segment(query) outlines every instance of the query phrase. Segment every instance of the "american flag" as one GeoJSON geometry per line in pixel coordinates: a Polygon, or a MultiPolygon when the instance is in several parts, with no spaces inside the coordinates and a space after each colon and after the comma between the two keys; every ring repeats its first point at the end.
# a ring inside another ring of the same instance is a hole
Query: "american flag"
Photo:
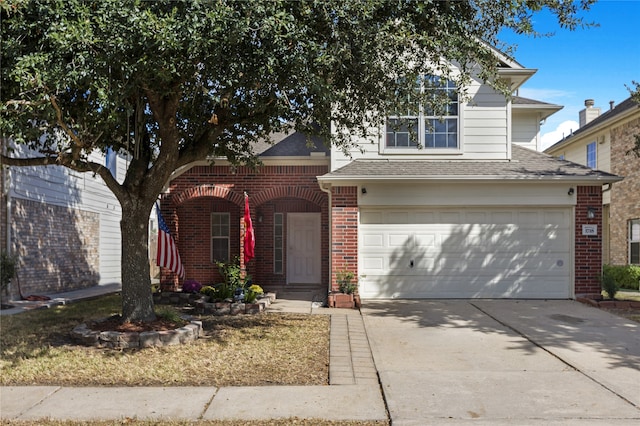
{"type": "Polygon", "coordinates": [[[173,238],[170,234],[169,229],[161,214],[158,204],[156,204],[156,209],[158,220],[158,229],[157,257],[156,261],[158,266],[166,268],[177,274],[181,278],[183,278],[185,274],[185,270],[180,258],[177,247],[173,238]]]}

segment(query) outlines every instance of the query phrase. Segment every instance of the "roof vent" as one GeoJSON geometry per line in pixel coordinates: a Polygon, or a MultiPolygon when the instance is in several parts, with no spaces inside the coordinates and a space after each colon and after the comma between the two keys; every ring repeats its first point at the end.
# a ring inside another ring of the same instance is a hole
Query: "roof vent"
{"type": "Polygon", "coordinates": [[[611,110],[615,109],[614,108],[615,102],[616,101],[613,100],[609,101],[610,109],[611,110]]]}
{"type": "Polygon", "coordinates": [[[586,99],[584,102],[585,107],[590,108],[594,106],[595,104],[595,103],[594,99],[586,99]]]}

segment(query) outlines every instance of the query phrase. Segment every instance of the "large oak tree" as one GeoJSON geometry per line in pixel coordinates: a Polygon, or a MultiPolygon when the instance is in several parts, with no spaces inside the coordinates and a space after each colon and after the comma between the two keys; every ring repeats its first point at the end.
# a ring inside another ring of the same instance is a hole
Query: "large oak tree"
{"type": "Polygon", "coordinates": [[[253,163],[252,142],[274,131],[294,130],[319,132],[337,147],[348,148],[351,136],[360,135],[414,91],[415,76],[423,72],[445,75],[464,85],[474,64],[484,71],[481,77],[498,85],[495,56],[489,46],[501,46],[497,35],[507,27],[520,33],[535,34],[532,17],[543,10],[556,16],[560,26],[571,29],[583,24],[579,14],[593,2],[549,0],[465,0],[447,1],[377,0],[346,0],[240,1],[218,0],[166,1],[120,0],[2,0],[1,7],[2,55],[0,130],[4,141],[27,145],[39,154],[23,159],[4,149],[1,163],[12,166],[56,164],[100,175],[122,205],[122,312],[124,320],[150,320],[154,318],[148,263],[148,218],[153,205],[172,173],[181,166],[212,156],[225,156],[234,163],[253,163]],[[125,153],[131,158],[124,181],[119,184],[103,165],[89,160],[90,152],[109,149],[125,153]],[[450,66],[443,58],[458,64],[463,73],[452,77],[450,66]],[[329,140],[330,121],[336,131],[329,140]]]}

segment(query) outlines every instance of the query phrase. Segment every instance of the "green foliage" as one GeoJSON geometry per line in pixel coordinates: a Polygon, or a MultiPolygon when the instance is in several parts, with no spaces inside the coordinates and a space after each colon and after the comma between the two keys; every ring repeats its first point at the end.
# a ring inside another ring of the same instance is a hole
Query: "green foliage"
{"type": "MultiPolygon", "coordinates": [[[[632,99],[640,108],[640,82],[632,81],[632,84],[636,87],[634,88],[627,87],[630,93],[632,99]]],[[[632,148],[626,152],[626,155],[634,154],[638,158],[640,158],[640,134],[633,135],[635,140],[632,148]]]]}
{"type": "Polygon", "coordinates": [[[216,299],[222,300],[232,298],[236,289],[246,289],[247,285],[251,280],[251,276],[249,275],[242,276],[242,272],[240,266],[239,258],[235,257],[233,261],[228,263],[219,261],[215,261],[220,273],[223,278],[223,283],[220,283],[215,286],[216,290],[216,299]]]}
{"type": "MultiPolygon", "coordinates": [[[[27,153],[19,146],[7,155],[1,154],[3,164],[18,166],[57,164],[82,172],[98,173],[120,202],[129,229],[144,229],[152,207],[174,170],[198,160],[223,156],[234,164],[258,164],[251,145],[273,132],[293,130],[317,134],[348,153],[362,137],[377,137],[378,128],[370,123],[382,123],[388,111],[398,109],[409,95],[415,98],[414,82],[419,74],[439,74],[463,88],[477,75],[509,96],[511,88],[498,74],[493,46],[509,51],[497,37],[504,28],[535,36],[534,17],[543,9],[556,16],[559,26],[570,29],[585,25],[578,15],[595,1],[517,0],[507,2],[344,0],[249,1],[35,0],[4,0],[0,2],[1,62],[0,136],[35,150],[27,153]],[[129,157],[125,180],[116,181],[102,162],[92,161],[89,154],[111,148],[129,157]]],[[[123,232],[122,257],[132,261],[122,265],[123,316],[128,319],[148,319],[152,314],[150,283],[139,278],[148,275],[143,257],[147,254],[146,239],[123,232]]],[[[428,91],[417,98],[428,106],[433,98],[428,91]]]]}
{"type": "Polygon", "coordinates": [[[354,283],[355,273],[348,271],[337,271],[336,274],[336,280],[339,285],[339,292],[347,294],[352,294],[356,291],[358,286],[357,283],[357,279],[354,283]]]}
{"type": "Polygon", "coordinates": [[[203,286],[200,291],[200,293],[206,296],[211,300],[215,300],[217,296],[217,291],[215,287],[213,286],[203,286]]]}
{"type": "Polygon", "coordinates": [[[607,294],[610,299],[615,299],[615,296],[619,289],[619,286],[615,279],[612,275],[608,275],[604,274],[601,280],[602,288],[607,294]]]}
{"type": "Polygon", "coordinates": [[[7,287],[12,278],[15,276],[17,267],[16,268],[17,260],[15,256],[11,256],[4,252],[0,253],[0,290],[4,291],[7,287]]]}
{"type": "Polygon", "coordinates": [[[603,265],[603,277],[611,277],[621,289],[639,290],[640,276],[640,266],[636,265],[603,265]]]}
{"type": "Polygon", "coordinates": [[[252,303],[256,300],[258,296],[259,296],[265,293],[264,292],[262,288],[258,285],[257,284],[253,284],[247,288],[245,296],[245,299],[244,299],[246,303],[252,303]]]}
{"type": "Polygon", "coordinates": [[[174,308],[166,306],[157,309],[156,314],[157,317],[176,324],[185,324],[188,322],[181,317],[179,312],[177,312],[174,308]]]}

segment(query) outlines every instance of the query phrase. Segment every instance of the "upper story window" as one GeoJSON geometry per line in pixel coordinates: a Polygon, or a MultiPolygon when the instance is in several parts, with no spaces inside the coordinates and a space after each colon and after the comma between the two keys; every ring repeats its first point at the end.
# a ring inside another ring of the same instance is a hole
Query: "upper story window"
{"type": "Polygon", "coordinates": [[[640,264],[640,219],[634,219],[629,221],[629,264],[640,264]]]}
{"type": "Polygon", "coordinates": [[[587,159],[586,163],[587,167],[594,169],[597,167],[596,143],[597,142],[592,142],[587,145],[587,159]]]}
{"type": "Polygon", "coordinates": [[[424,149],[423,153],[443,153],[458,152],[460,148],[460,135],[459,102],[457,89],[453,81],[441,79],[435,76],[424,76],[416,81],[416,101],[408,100],[409,106],[406,111],[397,111],[387,118],[384,146],[384,152],[393,153],[407,153],[407,149],[424,149]],[[427,106],[420,103],[419,99],[427,97],[438,107],[427,106]]]}

